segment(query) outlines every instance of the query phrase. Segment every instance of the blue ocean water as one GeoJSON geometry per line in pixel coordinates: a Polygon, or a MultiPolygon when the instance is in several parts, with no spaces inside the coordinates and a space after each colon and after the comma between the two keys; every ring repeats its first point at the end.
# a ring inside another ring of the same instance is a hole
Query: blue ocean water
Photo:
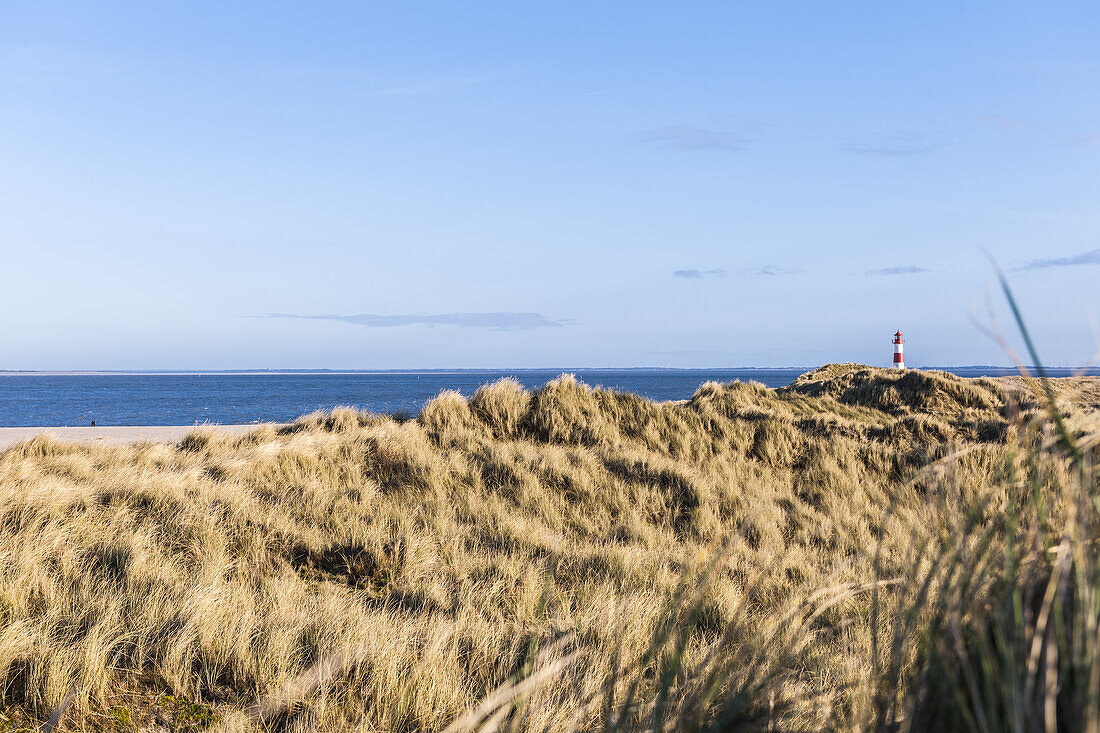
{"type": "MultiPolygon", "coordinates": [[[[416,414],[427,400],[448,388],[470,396],[479,386],[510,375],[532,389],[558,376],[563,370],[462,370],[365,373],[159,374],[0,374],[0,427],[85,426],[94,420],[98,426],[187,425],[198,423],[244,424],[266,421],[285,422],[313,411],[346,404],[373,412],[416,414]]],[[[576,377],[591,385],[632,392],[654,400],[686,399],[705,381],[755,380],[773,388],[787,385],[806,369],[682,369],[575,370],[576,377]]],[[[968,367],[950,370],[964,377],[1014,373],[1004,369],[968,367]]],[[[1051,370],[1053,376],[1069,376],[1070,369],[1051,370]]]]}

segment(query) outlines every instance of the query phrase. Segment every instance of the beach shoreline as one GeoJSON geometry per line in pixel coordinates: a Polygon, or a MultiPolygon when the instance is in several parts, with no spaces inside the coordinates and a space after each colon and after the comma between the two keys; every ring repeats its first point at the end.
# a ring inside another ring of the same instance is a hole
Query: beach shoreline
{"type": "Polygon", "coordinates": [[[90,443],[131,444],[145,441],[167,443],[179,441],[192,431],[210,429],[234,435],[243,435],[264,425],[273,423],[257,424],[207,425],[165,426],[27,427],[0,427],[0,450],[4,450],[16,444],[30,440],[40,435],[47,434],[55,438],[66,442],[86,444],[90,443]]]}

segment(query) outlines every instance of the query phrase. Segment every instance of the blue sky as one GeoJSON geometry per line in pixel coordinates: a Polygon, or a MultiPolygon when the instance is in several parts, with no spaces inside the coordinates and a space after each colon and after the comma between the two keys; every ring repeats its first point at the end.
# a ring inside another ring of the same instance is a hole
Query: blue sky
{"type": "Polygon", "coordinates": [[[1094,3],[683,2],[535,3],[13,3],[0,1],[0,369],[814,365],[835,360],[889,364],[893,330],[904,330],[911,365],[1006,363],[1003,351],[974,324],[989,322],[988,302],[1010,332],[986,253],[1004,266],[1048,362],[1080,365],[1096,352],[1100,264],[1100,6],[1094,3]]]}

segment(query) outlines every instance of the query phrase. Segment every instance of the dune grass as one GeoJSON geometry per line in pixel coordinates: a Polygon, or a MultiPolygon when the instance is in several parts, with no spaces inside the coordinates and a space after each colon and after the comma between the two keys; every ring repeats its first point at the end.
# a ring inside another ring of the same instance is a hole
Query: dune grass
{"type": "Polygon", "coordinates": [[[753,384],[703,384],[688,402],[661,404],[559,378],[534,393],[507,379],[483,387],[470,399],[445,391],[412,420],[339,409],[240,437],[198,430],[176,445],[80,446],[39,438],[0,453],[0,731],[34,727],[62,708],[60,730],[410,730],[871,729],[929,729],[947,717],[966,730],[1037,730],[1056,720],[1067,731],[1096,719],[1097,572],[1093,435],[1100,392],[1094,380],[1055,380],[1052,394],[1077,453],[1051,432],[1046,395],[1027,380],[965,380],[946,374],[830,364],[777,391],[753,384]]]}

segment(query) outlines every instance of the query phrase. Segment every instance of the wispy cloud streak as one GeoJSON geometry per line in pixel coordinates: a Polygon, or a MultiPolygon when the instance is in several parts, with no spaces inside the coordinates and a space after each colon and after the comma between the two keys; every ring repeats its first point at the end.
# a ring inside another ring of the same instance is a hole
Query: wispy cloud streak
{"type": "Polygon", "coordinates": [[[1054,267],[1069,267],[1091,265],[1100,265],[1100,248],[1072,256],[1056,258],[1047,258],[1030,260],[1016,269],[1019,270],[1029,270],[1044,269],[1054,267]]]}
{"type": "Polygon", "coordinates": [[[1068,145],[1076,147],[1086,147],[1100,145],[1100,133],[1090,133],[1088,134],[1082,134],[1071,137],[1067,142],[1068,145]]]}
{"type": "Polygon", "coordinates": [[[511,312],[491,312],[483,313],[406,314],[392,315],[371,314],[337,315],[267,314],[261,317],[274,318],[312,320],[334,320],[371,328],[389,328],[415,325],[436,326],[446,326],[470,329],[485,329],[510,331],[574,325],[573,321],[567,319],[553,320],[537,313],[511,312]]]}
{"type": "Polygon", "coordinates": [[[701,270],[697,269],[683,269],[677,270],[672,273],[674,277],[688,279],[701,279],[705,277],[724,277],[728,273],[723,269],[719,269],[714,269],[701,270]]]}
{"type": "Polygon", "coordinates": [[[909,157],[934,152],[947,147],[951,143],[925,135],[901,133],[881,138],[852,142],[840,148],[844,152],[866,156],[887,158],[894,157],[909,157]]]}
{"type": "Polygon", "coordinates": [[[872,276],[881,276],[900,275],[926,273],[931,271],[927,268],[912,266],[894,266],[868,270],[864,274],[872,276]]]}
{"type": "Polygon", "coordinates": [[[758,277],[771,277],[792,275],[803,274],[803,270],[796,268],[790,268],[772,265],[765,265],[760,267],[754,268],[748,271],[751,276],[758,277]]]}

